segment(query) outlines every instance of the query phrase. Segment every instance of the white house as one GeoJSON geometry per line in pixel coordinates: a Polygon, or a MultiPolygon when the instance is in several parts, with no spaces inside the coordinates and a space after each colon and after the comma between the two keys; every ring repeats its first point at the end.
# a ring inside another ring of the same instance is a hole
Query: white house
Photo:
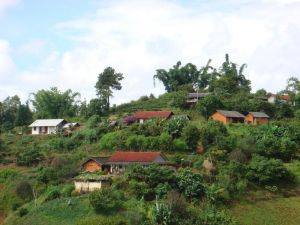
{"type": "Polygon", "coordinates": [[[57,132],[57,131],[62,129],[63,127],[67,122],[63,119],[40,119],[35,121],[30,125],[28,126],[32,128],[32,133],[33,135],[48,134],[52,134],[57,132]]]}

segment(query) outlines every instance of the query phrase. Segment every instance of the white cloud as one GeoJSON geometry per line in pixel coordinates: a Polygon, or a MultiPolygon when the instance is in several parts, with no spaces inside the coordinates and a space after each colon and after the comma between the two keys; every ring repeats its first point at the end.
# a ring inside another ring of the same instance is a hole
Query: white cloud
{"type": "Polygon", "coordinates": [[[165,1],[161,0],[149,1],[131,0],[133,1],[107,1],[103,4],[98,5],[95,13],[87,17],[60,23],[55,26],[55,32],[72,43],[74,47],[64,52],[52,52],[39,67],[32,71],[22,71],[18,74],[20,85],[24,87],[24,92],[35,91],[40,88],[58,86],[64,89],[71,88],[89,99],[95,95],[94,87],[98,74],[107,66],[111,66],[124,74],[123,89],[115,93],[114,103],[120,103],[135,99],[142,95],[153,93],[158,94],[163,92],[163,86],[156,81],[158,87],[154,88],[152,78],[157,68],[169,68],[179,60],[184,63],[191,62],[200,66],[204,65],[209,58],[213,59],[214,66],[219,66],[224,59],[225,53],[229,53],[233,61],[239,64],[248,63],[247,75],[252,81],[254,89],[265,88],[270,91],[278,91],[284,88],[286,80],[289,76],[298,76],[300,56],[298,42],[300,35],[300,2],[295,0],[276,0],[276,4],[270,0],[254,1],[244,0],[241,5],[237,0],[227,0],[228,5],[208,2],[204,5],[197,2],[192,7],[188,4],[183,5],[175,1],[165,1]]]}
{"type": "Polygon", "coordinates": [[[6,10],[8,8],[16,5],[21,1],[19,0],[1,0],[0,3],[0,14],[6,10]]]}
{"type": "Polygon", "coordinates": [[[13,73],[15,69],[15,65],[11,57],[11,49],[9,44],[7,41],[3,40],[0,39],[0,83],[5,82],[3,81],[13,73]]]}

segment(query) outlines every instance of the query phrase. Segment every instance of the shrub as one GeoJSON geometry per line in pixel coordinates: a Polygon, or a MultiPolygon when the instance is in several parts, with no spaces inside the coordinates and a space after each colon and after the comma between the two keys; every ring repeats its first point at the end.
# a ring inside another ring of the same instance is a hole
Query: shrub
{"type": "Polygon", "coordinates": [[[176,185],[179,192],[183,194],[185,197],[189,199],[194,198],[198,198],[202,196],[204,192],[203,179],[202,175],[193,172],[189,169],[181,169],[176,175],[176,185]]]}
{"type": "Polygon", "coordinates": [[[84,219],[84,220],[79,222],[78,225],[127,225],[127,223],[125,219],[118,216],[104,216],[99,218],[99,216],[96,217],[98,218],[92,218],[84,219]]]}
{"type": "Polygon", "coordinates": [[[200,132],[198,128],[194,125],[191,124],[187,126],[183,129],[183,132],[182,137],[185,142],[190,150],[192,151],[196,150],[198,143],[198,142],[200,138],[200,132]]]}
{"type": "Polygon", "coordinates": [[[38,164],[43,159],[43,155],[41,154],[39,149],[35,146],[32,146],[32,147],[26,150],[17,156],[16,161],[17,165],[24,166],[30,166],[38,164]]]}
{"type": "Polygon", "coordinates": [[[97,127],[97,126],[101,121],[101,117],[98,115],[94,115],[90,117],[86,123],[87,128],[93,128],[97,127]]]}
{"type": "Polygon", "coordinates": [[[19,216],[22,217],[28,214],[29,210],[28,212],[28,209],[24,208],[21,208],[19,211],[19,216]]]}
{"type": "Polygon", "coordinates": [[[30,183],[26,181],[22,181],[18,183],[16,187],[15,191],[17,195],[18,196],[22,199],[26,200],[30,200],[34,198],[33,197],[32,187],[30,183]]]}
{"type": "Polygon", "coordinates": [[[114,132],[113,132],[105,134],[100,140],[100,149],[107,150],[114,150],[121,149],[124,145],[125,141],[124,141],[126,137],[128,136],[122,133],[124,132],[118,131],[114,132]]]}
{"type": "Polygon", "coordinates": [[[268,159],[264,157],[256,155],[254,155],[247,168],[247,170],[246,177],[251,181],[260,185],[264,185],[275,184],[286,181],[288,182],[292,182],[294,178],[294,177],[286,168],[283,164],[281,160],[275,159],[268,159]]]}
{"type": "Polygon", "coordinates": [[[188,150],[188,147],[186,143],[184,143],[186,142],[180,139],[174,139],[172,143],[172,150],[175,151],[184,151],[188,150]]]}
{"type": "Polygon", "coordinates": [[[61,195],[64,197],[71,197],[72,193],[74,189],[74,185],[73,184],[70,184],[66,185],[62,188],[61,195]]]}
{"type": "Polygon", "coordinates": [[[45,201],[49,201],[60,197],[61,195],[60,190],[59,192],[59,187],[55,186],[52,186],[48,187],[46,192],[45,195],[45,201]]]}
{"type": "Polygon", "coordinates": [[[183,129],[187,124],[189,119],[188,118],[187,116],[173,116],[171,119],[167,120],[167,122],[164,127],[164,131],[171,135],[173,138],[177,138],[180,137],[183,129]]]}
{"type": "Polygon", "coordinates": [[[120,192],[111,188],[106,188],[95,192],[91,193],[89,197],[90,202],[93,207],[97,213],[106,213],[110,211],[119,209],[122,205],[122,201],[124,198],[123,194],[120,192]]]}
{"type": "Polygon", "coordinates": [[[7,180],[10,180],[18,176],[18,172],[16,170],[7,168],[8,169],[0,169],[0,181],[4,181],[3,182],[7,180]]]}
{"type": "Polygon", "coordinates": [[[204,117],[207,119],[218,109],[222,109],[224,107],[222,102],[221,101],[219,97],[212,95],[208,95],[197,104],[197,108],[198,110],[202,115],[204,117]]]}

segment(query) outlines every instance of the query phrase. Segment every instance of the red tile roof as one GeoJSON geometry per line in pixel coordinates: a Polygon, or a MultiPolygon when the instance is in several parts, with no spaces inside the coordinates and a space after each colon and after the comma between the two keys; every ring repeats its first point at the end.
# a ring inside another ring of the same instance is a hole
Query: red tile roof
{"type": "Polygon", "coordinates": [[[141,112],[137,112],[133,115],[138,119],[149,119],[158,117],[160,118],[164,118],[166,119],[173,115],[173,112],[169,111],[139,111],[141,112]]]}
{"type": "Polygon", "coordinates": [[[281,95],[280,98],[282,100],[289,101],[289,95],[281,95]]]}
{"type": "Polygon", "coordinates": [[[162,156],[164,158],[166,157],[160,152],[116,152],[108,159],[107,163],[112,162],[151,162],[155,161],[158,156],[162,156]]]}

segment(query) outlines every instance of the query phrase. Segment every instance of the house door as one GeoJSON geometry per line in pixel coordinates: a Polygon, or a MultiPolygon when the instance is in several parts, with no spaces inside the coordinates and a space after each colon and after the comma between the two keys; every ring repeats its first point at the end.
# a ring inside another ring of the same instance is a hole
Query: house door
{"type": "Polygon", "coordinates": [[[45,127],[45,134],[48,134],[48,127],[45,127]]]}

